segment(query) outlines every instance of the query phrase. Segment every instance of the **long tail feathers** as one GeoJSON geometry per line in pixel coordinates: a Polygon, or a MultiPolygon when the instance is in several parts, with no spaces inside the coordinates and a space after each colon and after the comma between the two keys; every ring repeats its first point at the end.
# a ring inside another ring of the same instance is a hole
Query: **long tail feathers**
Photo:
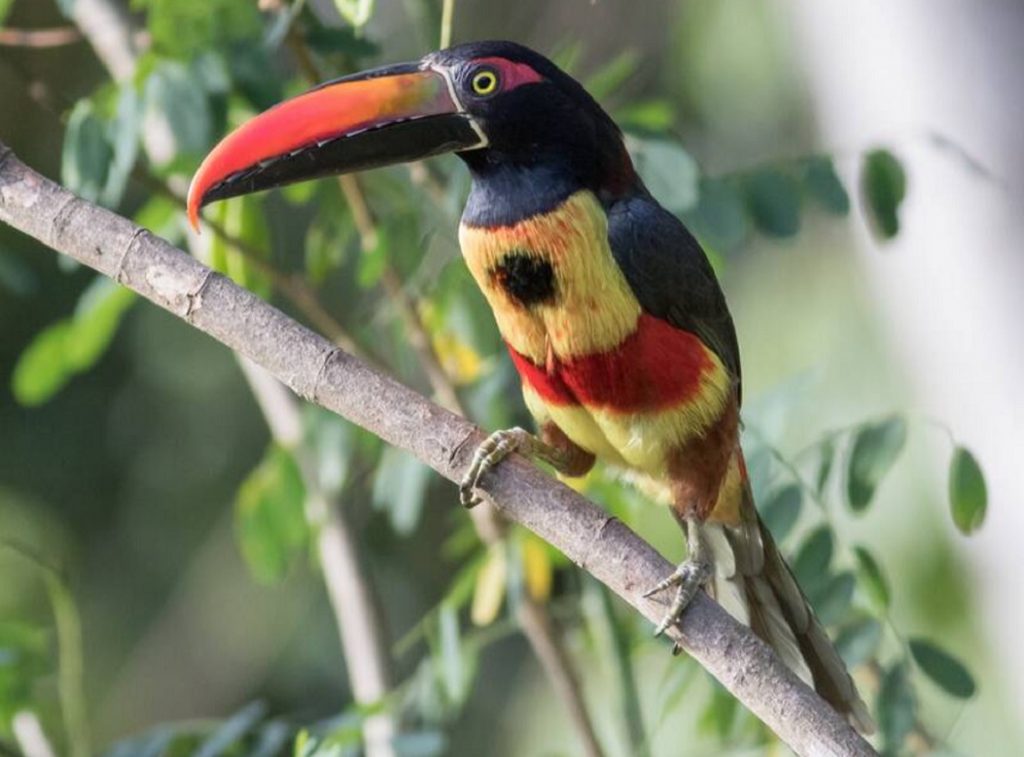
{"type": "Polygon", "coordinates": [[[715,559],[716,571],[714,582],[715,598],[737,619],[747,624],[765,641],[771,645],[789,667],[841,713],[845,714],[856,728],[867,735],[874,731],[874,723],[845,666],[777,548],[771,535],[760,520],[748,485],[743,484],[738,525],[706,523],[704,532],[715,559]]]}

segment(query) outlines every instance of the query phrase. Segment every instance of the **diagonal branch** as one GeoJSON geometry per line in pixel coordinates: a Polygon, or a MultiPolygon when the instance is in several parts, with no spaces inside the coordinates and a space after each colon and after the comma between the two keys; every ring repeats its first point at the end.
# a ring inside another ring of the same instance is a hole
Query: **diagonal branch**
{"type": "MultiPolygon", "coordinates": [[[[526,592],[516,610],[517,621],[557,696],[564,705],[587,757],[602,757],[603,753],[585,703],[578,678],[555,623],[545,607],[526,592]]],[[[407,293],[399,276],[389,262],[383,271],[382,282],[387,298],[397,310],[409,342],[434,392],[435,398],[442,407],[458,415],[467,416],[455,386],[442,365],[420,316],[417,302],[407,293]]],[[[364,253],[376,248],[379,236],[376,220],[357,175],[338,176],[339,186],[352,213],[364,253]]],[[[484,503],[468,513],[483,544],[494,545],[504,538],[507,524],[489,503],[484,503]]],[[[288,37],[288,43],[307,81],[312,87],[324,79],[306,44],[292,31],[288,37]]],[[[429,174],[423,163],[409,165],[410,172],[429,188],[429,174]]],[[[450,31],[452,2],[445,2],[446,19],[441,25],[450,31]]]]}
{"type": "MultiPolygon", "coordinates": [[[[344,352],[246,290],[124,218],[86,202],[26,166],[0,142],[0,220],[121,283],[262,366],[300,396],[333,411],[411,453],[453,482],[461,479],[474,448],[483,438],[476,427],[344,352]]],[[[783,664],[770,648],[702,593],[668,634],[800,755],[872,755],[873,749],[845,721],[783,664]]],[[[486,478],[488,499],[509,519],[519,522],[548,541],[652,621],[661,619],[664,603],[642,597],[641,592],[672,570],[670,563],[620,521],[522,459],[514,456],[486,478]]]]}

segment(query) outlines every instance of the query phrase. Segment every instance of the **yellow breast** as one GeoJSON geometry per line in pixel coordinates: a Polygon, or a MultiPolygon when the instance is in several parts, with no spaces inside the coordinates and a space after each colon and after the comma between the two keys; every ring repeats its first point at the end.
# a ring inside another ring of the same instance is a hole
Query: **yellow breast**
{"type": "Polygon", "coordinates": [[[579,191],[550,212],[528,218],[514,225],[485,228],[460,225],[460,243],[467,265],[491,306],[504,339],[518,352],[538,364],[545,364],[551,352],[563,359],[611,350],[635,330],[640,308],[610,250],[607,234],[607,217],[595,196],[590,191],[579,191]],[[527,307],[514,299],[501,287],[495,273],[508,254],[524,254],[548,261],[554,270],[557,301],[527,307]]]}

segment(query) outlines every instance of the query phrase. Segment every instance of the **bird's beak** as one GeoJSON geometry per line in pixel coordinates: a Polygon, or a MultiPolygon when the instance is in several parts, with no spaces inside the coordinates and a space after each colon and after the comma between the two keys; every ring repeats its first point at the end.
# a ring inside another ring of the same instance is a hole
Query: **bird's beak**
{"type": "Polygon", "coordinates": [[[199,209],[210,202],[330,174],[338,174],[419,159],[446,152],[485,147],[487,140],[479,124],[462,109],[446,73],[417,62],[377,69],[330,82],[284,102],[245,123],[222,140],[204,160],[193,179],[188,194],[188,216],[193,228],[197,228],[199,209]]]}

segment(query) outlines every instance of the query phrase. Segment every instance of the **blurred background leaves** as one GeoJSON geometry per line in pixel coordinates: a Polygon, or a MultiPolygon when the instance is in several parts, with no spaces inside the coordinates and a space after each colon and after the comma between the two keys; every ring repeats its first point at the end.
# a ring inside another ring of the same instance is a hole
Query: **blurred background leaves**
{"type": "MultiPolygon", "coordinates": [[[[413,459],[316,410],[303,415],[305,449],[312,450],[314,480],[343,509],[386,618],[385,639],[396,673],[394,691],[377,703],[357,705],[339,658],[337,633],[323,593],[303,470],[293,451],[268,441],[261,416],[229,355],[109,282],[57,261],[0,228],[0,360],[6,380],[0,411],[0,538],[24,541],[54,564],[83,621],[84,696],[61,683],[69,661],[46,602],[55,587],[0,545],[0,738],[10,741],[14,714],[33,712],[59,748],[76,744],[75,706],[85,708],[98,750],[111,755],[348,755],[359,750],[366,719],[387,710],[401,724],[395,751],[407,755],[577,753],[574,735],[518,632],[517,613],[524,598],[544,604],[563,632],[608,754],[700,754],[768,748],[773,736],[687,658],[673,660],[643,622],[551,548],[517,527],[498,544],[484,544],[458,507],[455,492],[413,459]]],[[[964,717],[992,733],[985,754],[1021,738],[1016,727],[976,704],[1006,695],[972,614],[971,587],[944,525],[969,535],[983,524],[989,502],[983,463],[950,431],[945,471],[924,455],[937,425],[914,414],[898,369],[870,329],[874,296],[856,284],[851,241],[866,227],[881,241],[897,239],[915,190],[899,144],[822,145],[788,30],[766,7],[704,1],[660,3],[641,15],[626,2],[455,6],[455,40],[505,35],[533,44],[580,78],[626,130],[628,146],[651,191],[698,235],[723,279],[744,344],[747,455],[761,511],[873,707],[887,752],[978,751],[953,728],[964,717]],[[886,524],[909,497],[926,525],[886,524]]],[[[375,3],[370,0],[131,0],[139,58],[133,77],[114,84],[84,43],[48,50],[0,46],[0,139],[83,196],[124,213],[312,325],[360,350],[421,391],[435,390],[423,353],[431,354],[473,419],[488,429],[529,423],[488,309],[459,260],[455,230],[468,179],[454,157],[362,176],[368,219],[343,186],[326,180],[211,207],[203,238],[186,237],[180,185],[224,131],[304,87],[315,72],[330,77],[434,49],[443,27],[441,2],[375,3]],[[165,129],[170,151],[154,154],[146,135],[165,129]]],[[[576,485],[675,559],[682,541],[664,514],[601,469],[576,485]]],[[[0,26],[67,25],[68,3],[0,0],[0,26]]]]}

